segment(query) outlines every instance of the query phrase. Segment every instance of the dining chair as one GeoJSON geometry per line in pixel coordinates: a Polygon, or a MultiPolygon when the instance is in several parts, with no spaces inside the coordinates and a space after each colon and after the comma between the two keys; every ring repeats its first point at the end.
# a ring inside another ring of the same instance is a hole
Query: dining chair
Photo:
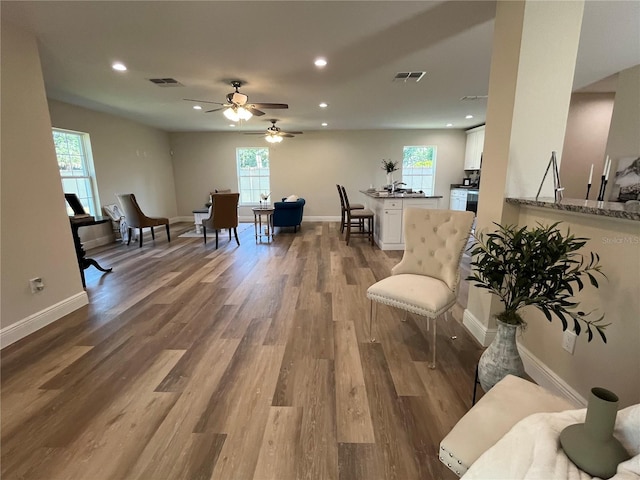
{"type": "Polygon", "coordinates": [[[143,241],[142,229],[149,227],[151,230],[152,239],[155,239],[154,227],[164,225],[166,229],[168,242],[170,242],[170,231],[168,218],[160,217],[147,217],[142,211],[133,193],[115,195],[123,210],[126,223],[128,227],[128,245],[131,240],[132,228],[139,228],[139,247],[142,247],[143,241]]]}
{"type": "Polygon", "coordinates": [[[231,229],[234,232],[236,243],[240,245],[237,233],[238,219],[238,213],[239,193],[212,193],[212,204],[209,217],[202,221],[203,238],[205,245],[207,240],[207,229],[215,231],[216,245],[216,250],[218,247],[218,234],[220,229],[229,229],[229,241],[231,241],[231,229]]]}
{"type": "MultiPolygon", "coordinates": [[[[346,219],[347,217],[346,212],[346,208],[344,198],[342,191],[343,186],[336,184],[339,195],[341,207],[341,221],[340,232],[343,233],[346,225],[346,219]]],[[[364,205],[359,203],[350,203],[350,209],[357,210],[364,209],[364,205]]]]}
{"type": "Polygon", "coordinates": [[[427,317],[427,328],[431,333],[431,359],[428,366],[435,369],[436,361],[436,320],[451,309],[457,301],[457,292],[460,276],[459,264],[469,238],[474,217],[474,212],[426,209],[409,207],[404,209],[403,226],[405,249],[401,262],[392,268],[390,276],[370,286],[367,291],[367,296],[370,300],[369,329],[371,341],[375,341],[372,330],[377,314],[377,303],[388,305],[408,312],[427,317]]]}
{"type": "Polygon", "coordinates": [[[344,186],[340,186],[345,205],[346,220],[345,225],[347,230],[345,240],[348,247],[351,235],[359,235],[366,236],[370,241],[371,245],[374,245],[374,212],[368,209],[355,209],[351,207],[346,190],[344,186]],[[359,227],[357,232],[351,232],[354,220],[359,227]],[[364,221],[367,220],[367,225],[365,228],[364,221]]]}

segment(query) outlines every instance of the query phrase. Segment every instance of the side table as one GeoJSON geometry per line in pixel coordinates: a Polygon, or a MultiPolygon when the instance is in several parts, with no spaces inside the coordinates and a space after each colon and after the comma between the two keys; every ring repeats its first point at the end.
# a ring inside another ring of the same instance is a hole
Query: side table
{"type": "Polygon", "coordinates": [[[202,221],[209,218],[209,208],[202,208],[200,209],[196,209],[191,212],[195,215],[194,216],[195,231],[198,235],[202,233],[202,221]]]}
{"type": "Polygon", "coordinates": [[[268,242],[273,239],[273,218],[274,208],[268,207],[254,207],[252,209],[254,216],[254,226],[256,241],[257,244],[259,240],[262,241],[262,237],[266,236],[268,242]],[[264,222],[264,231],[263,228],[263,222],[262,217],[266,216],[266,222],[264,222]]]}

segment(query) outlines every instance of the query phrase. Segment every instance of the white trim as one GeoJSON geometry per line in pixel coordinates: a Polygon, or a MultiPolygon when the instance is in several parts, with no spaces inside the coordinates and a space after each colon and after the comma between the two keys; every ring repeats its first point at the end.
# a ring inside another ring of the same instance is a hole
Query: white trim
{"type": "Polygon", "coordinates": [[[469,309],[465,309],[463,316],[463,324],[472,335],[482,346],[487,347],[492,342],[496,335],[498,329],[491,329],[487,327],[472,314],[469,309]]]}
{"type": "Polygon", "coordinates": [[[522,344],[518,343],[518,348],[525,367],[525,371],[537,384],[566,399],[578,408],[583,408],[587,406],[587,400],[583,397],[539,359],[528,350],[522,344]]]}
{"type": "Polygon", "coordinates": [[[192,222],[194,221],[194,217],[195,216],[192,215],[188,216],[177,216],[169,218],[169,224],[172,224],[182,222],[192,222]]]}
{"type": "Polygon", "coordinates": [[[82,242],[83,247],[85,250],[95,248],[99,246],[110,244],[115,242],[115,238],[113,234],[104,236],[82,242]]]}
{"type": "Polygon", "coordinates": [[[4,348],[8,346],[53,322],[89,303],[88,296],[84,290],[56,304],[52,305],[41,311],[31,315],[8,326],[0,330],[0,348],[4,348]]]}

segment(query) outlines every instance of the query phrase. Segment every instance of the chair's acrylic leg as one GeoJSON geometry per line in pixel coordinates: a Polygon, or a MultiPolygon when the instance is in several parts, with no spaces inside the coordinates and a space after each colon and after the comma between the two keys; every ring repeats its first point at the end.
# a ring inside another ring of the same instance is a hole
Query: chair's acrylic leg
{"type": "Polygon", "coordinates": [[[431,360],[427,366],[431,369],[436,369],[436,342],[437,336],[436,332],[437,318],[428,318],[428,330],[430,327],[432,339],[431,340],[431,360]]]}
{"type": "Polygon", "coordinates": [[[369,332],[370,342],[375,342],[375,338],[373,336],[372,328],[374,316],[377,316],[377,306],[375,301],[371,299],[370,300],[370,304],[369,325],[369,332]]]}

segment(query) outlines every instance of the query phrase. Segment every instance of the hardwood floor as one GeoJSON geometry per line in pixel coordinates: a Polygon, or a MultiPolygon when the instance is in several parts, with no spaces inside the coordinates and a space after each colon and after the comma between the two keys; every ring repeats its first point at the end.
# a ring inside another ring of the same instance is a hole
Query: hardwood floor
{"type": "Polygon", "coordinates": [[[160,232],[154,242],[145,238],[144,246],[114,244],[90,251],[89,255],[114,271],[106,275],[90,267],[85,273],[90,304],[9,347],[1,352],[1,474],[3,479],[125,479],[317,480],[456,479],[436,458],[439,442],[470,407],[474,372],[481,349],[461,325],[462,299],[451,320],[438,322],[438,369],[426,368],[430,349],[424,319],[411,315],[402,323],[403,313],[380,304],[374,344],[369,341],[367,287],[388,274],[403,252],[383,252],[357,237],[348,248],[339,235],[339,223],[304,223],[300,232],[278,231],[272,244],[255,244],[253,225],[241,224],[239,248],[222,233],[219,250],[211,240],[205,247],[201,238],[177,238],[189,224],[172,225],[172,243],[160,232]]]}

